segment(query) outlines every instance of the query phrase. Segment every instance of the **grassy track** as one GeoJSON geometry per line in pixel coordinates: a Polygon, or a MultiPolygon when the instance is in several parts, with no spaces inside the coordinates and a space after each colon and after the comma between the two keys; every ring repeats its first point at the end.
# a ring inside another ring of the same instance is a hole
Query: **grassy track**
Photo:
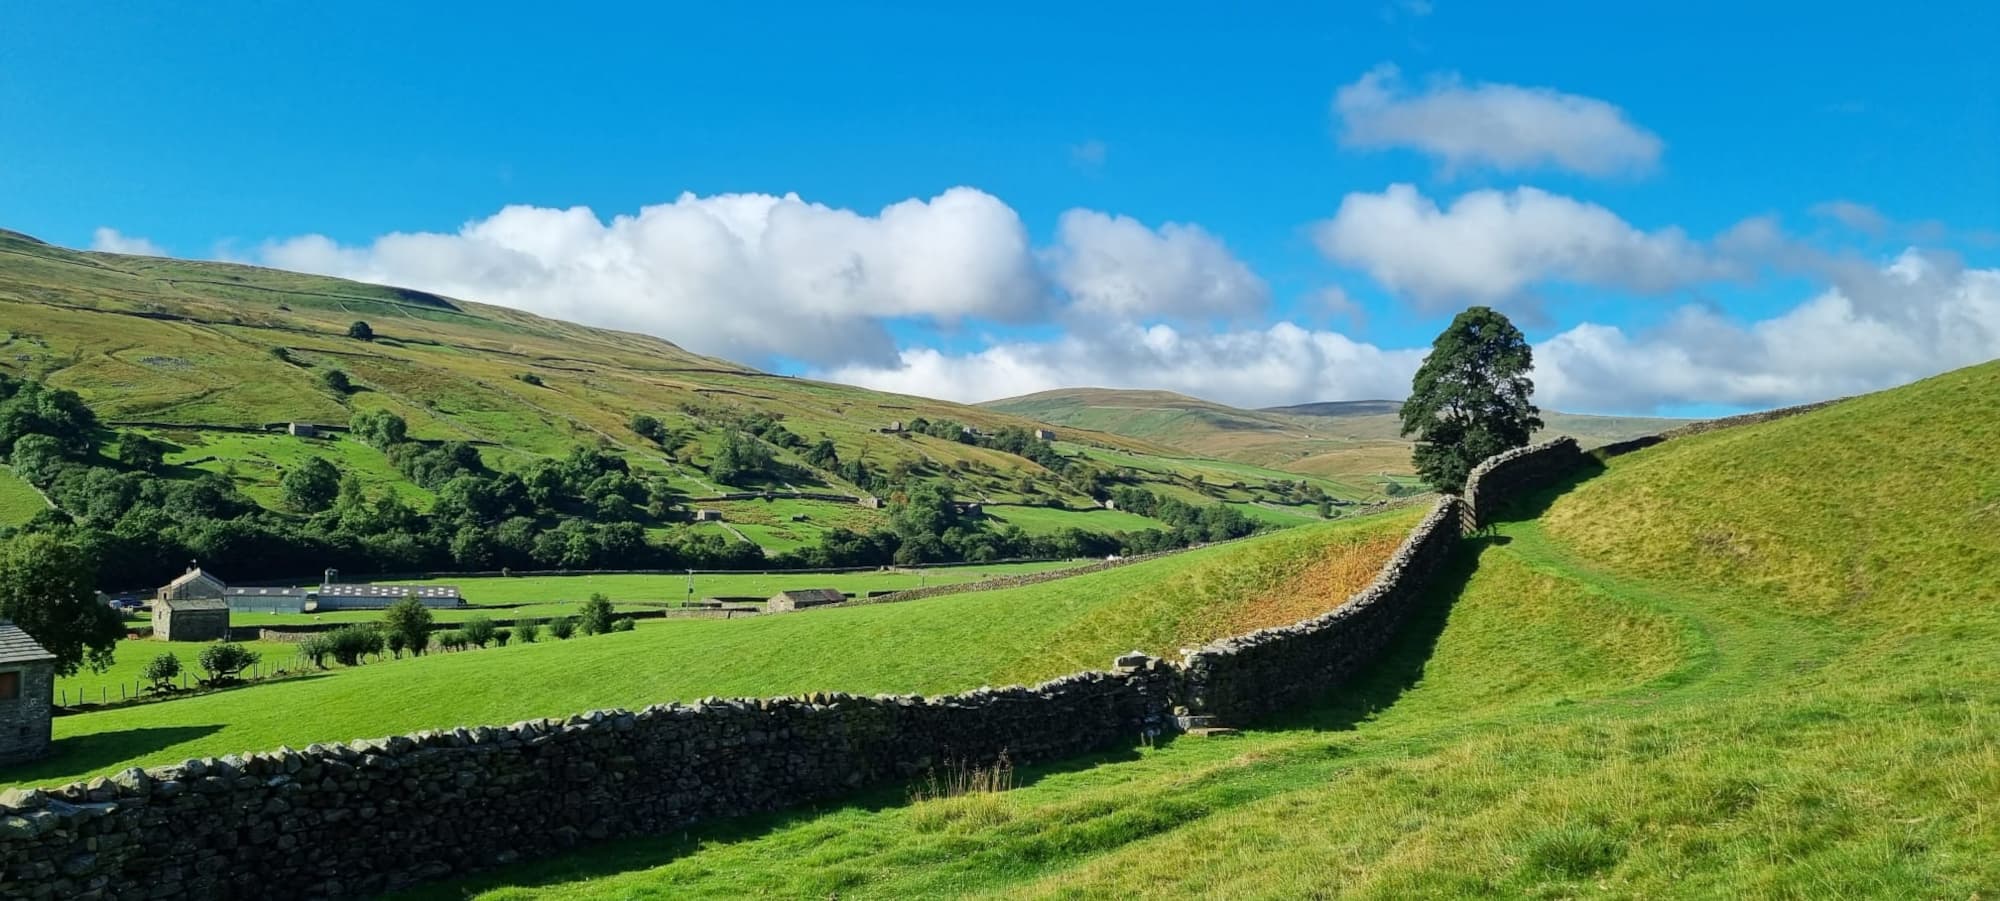
{"type": "Polygon", "coordinates": [[[1584,567],[1529,523],[1502,529],[1510,544],[1486,548],[1441,633],[1417,629],[1394,662],[1351,698],[1231,742],[1186,739],[1096,766],[1036,772],[1026,786],[1004,794],[903,804],[895,792],[824,810],[738,823],[678,841],[630,842],[482,880],[483,897],[630,898],[772,896],[1247,897],[1576,894],[1604,886],[1617,895],[1781,895],[1966,896],[2000,878],[2000,837],[1992,830],[2000,757],[1991,728],[2000,694],[1936,690],[1949,665],[1864,688],[1842,676],[1854,633],[1738,596],[1693,592],[1584,567]]]}
{"type": "Polygon", "coordinates": [[[2000,551],[1985,520],[2000,494],[1984,444],[2000,414],[2000,365],[1989,365],[1794,420],[1686,439],[1624,458],[1463,555],[1462,587],[1442,591],[1433,617],[1405,632],[1388,664],[1329,704],[1226,741],[1196,739],[1031,773],[1012,792],[909,803],[896,788],[843,805],[729,823],[669,839],[627,842],[432,892],[433,896],[630,898],[785,897],[1570,897],[1989,897],[2000,884],[2000,551]]]}
{"type": "Polygon", "coordinates": [[[0,784],[47,783],[129,766],[466,724],[499,723],[607,707],[628,707],[708,696],[764,696],[820,691],[941,693],[992,684],[1029,683],[1086,668],[1102,669],[1119,653],[1138,647],[1165,655],[1185,643],[1228,634],[1261,617],[1285,617],[1301,596],[1326,597],[1329,585],[1359,586],[1380,564],[1416,515],[1404,513],[1275,534],[1055,582],[910,602],[734,620],[645,621],[633,632],[378,663],[212,695],[57,719],[55,756],[37,764],[0,771],[0,784]]]}

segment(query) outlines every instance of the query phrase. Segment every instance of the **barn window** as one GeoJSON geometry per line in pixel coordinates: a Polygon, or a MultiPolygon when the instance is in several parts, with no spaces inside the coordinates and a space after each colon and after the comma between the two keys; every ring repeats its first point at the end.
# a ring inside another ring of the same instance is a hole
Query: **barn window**
{"type": "Polygon", "coordinates": [[[18,699],[20,692],[20,673],[16,671],[0,672],[0,700],[11,700],[18,699]]]}

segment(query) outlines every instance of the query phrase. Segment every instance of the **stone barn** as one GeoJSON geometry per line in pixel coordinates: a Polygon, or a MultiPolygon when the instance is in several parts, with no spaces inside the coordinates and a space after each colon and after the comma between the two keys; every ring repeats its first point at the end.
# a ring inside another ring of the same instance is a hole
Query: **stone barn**
{"type": "Polygon", "coordinates": [[[838,590],[824,588],[782,591],[767,600],[767,611],[772,613],[798,610],[841,603],[846,600],[846,595],[838,590]]]}
{"type": "Polygon", "coordinates": [[[230,630],[230,609],[228,601],[221,597],[203,598],[164,598],[154,601],[152,618],[154,638],[168,641],[213,641],[227,638],[230,630]]]}
{"type": "Polygon", "coordinates": [[[53,701],[56,656],[44,649],[22,629],[5,620],[0,620],[0,764],[15,764],[45,756],[51,748],[53,701]]]}

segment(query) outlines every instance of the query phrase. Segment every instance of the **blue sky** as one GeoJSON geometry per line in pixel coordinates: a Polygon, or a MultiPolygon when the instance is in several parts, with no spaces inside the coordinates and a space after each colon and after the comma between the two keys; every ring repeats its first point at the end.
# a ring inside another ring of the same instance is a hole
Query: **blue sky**
{"type": "Polygon", "coordinates": [[[1636,12],[1622,4],[1464,4],[1441,1],[1257,6],[1016,3],[974,15],[952,5],[647,5],[602,12],[495,3],[465,13],[368,4],[65,4],[0,17],[0,224],[62,244],[236,259],[405,283],[662,336],[762,366],[968,400],[1080,382],[1166,387],[1246,405],[1392,394],[1451,312],[1478,301],[1513,313],[1542,353],[1544,403],[1609,412],[1724,410],[1864,390],[1999,354],[2000,73],[1992,59],[2000,18],[1986,3],[1889,10],[1851,5],[1679,3],[1636,12]],[[791,249],[711,247],[700,225],[777,222],[779,206],[722,210],[721,195],[795,193],[810,209],[791,249]],[[686,194],[683,214],[619,236],[611,220],[686,194]],[[885,206],[925,204],[900,227],[882,225],[885,206]],[[981,196],[947,211],[933,200],[957,187],[981,196]],[[599,229],[554,214],[587,206],[599,229]],[[547,210],[495,221],[508,206],[547,210]]]}

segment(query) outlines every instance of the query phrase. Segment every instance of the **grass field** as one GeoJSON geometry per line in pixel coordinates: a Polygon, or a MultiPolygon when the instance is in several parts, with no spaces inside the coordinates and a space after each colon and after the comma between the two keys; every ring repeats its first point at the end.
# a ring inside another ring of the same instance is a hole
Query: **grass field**
{"type": "Polygon", "coordinates": [[[622,843],[432,891],[430,897],[528,898],[910,897],[1105,898],[1139,897],[1988,897],[2000,879],[2000,655],[2000,537],[1991,524],[2000,495],[1989,453],[2000,416],[2000,365],[1988,365],[1795,419],[1681,440],[1617,460],[1604,472],[1499,526],[1497,537],[1468,544],[1447,595],[1399,638],[1389,661],[1354,692],[1226,741],[1193,739],[1024,774],[1013,791],[911,803],[899,786],[843,804],[737,821],[662,839],[622,843]]]}
{"type": "Polygon", "coordinates": [[[1231,504],[1251,520],[1281,528],[1322,521],[1313,507],[1274,507],[1266,504],[1250,503],[1231,504]]]}
{"type": "Polygon", "coordinates": [[[1149,529],[1166,529],[1165,524],[1151,518],[1123,511],[1099,509],[1068,510],[1041,506],[988,505],[983,508],[986,518],[997,527],[1018,526],[1031,535],[1044,535],[1071,528],[1107,533],[1143,531],[1149,529]]]}
{"type": "Polygon", "coordinates": [[[317,456],[360,478],[366,488],[392,490],[418,510],[428,510],[433,499],[430,492],[404,478],[381,451],[358,440],[345,437],[310,439],[281,434],[254,434],[177,430],[147,430],[150,434],[179,448],[165,457],[168,463],[210,472],[231,474],[239,489],[262,506],[283,510],[280,480],[285,472],[317,456]]]}
{"type": "MultiPolygon", "coordinates": [[[[98,673],[85,669],[72,676],[59,678],[56,683],[59,703],[75,703],[79,697],[88,701],[119,701],[121,686],[127,695],[137,695],[144,684],[142,672],[152,659],[162,654],[173,653],[179,658],[190,683],[199,675],[196,658],[206,643],[160,641],[147,638],[120,640],[116,646],[114,664],[106,672],[98,673]]],[[[297,648],[293,645],[279,642],[250,641],[239,643],[261,655],[260,664],[265,668],[295,668],[297,648]]]]}
{"type": "MultiPolygon", "coordinates": [[[[910,589],[927,585],[952,584],[1011,574],[1043,572],[1079,566],[1082,561],[1047,561],[1042,562],[938,567],[914,570],[872,571],[837,573],[706,573],[694,575],[694,597],[768,597],[782,590],[828,587],[852,594],[910,589]]],[[[688,597],[688,576],[677,574],[583,574],[562,576],[484,577],[398,582],[413,585],[452,584],[460,587],[471,604],[541,603],[555,601],[576,602],[601,592],[614,601],[682,601],[688,597]]]]}
{"type": "Polygon", "coordinates": [[[1162,653],[1254,624],[1293,620],[1300,602],[1324,604],[1365,583],[1416,517],[1406,512],[1364,521],[1284,532],[1055,582],[904,603],[732,620],[645,621],[633,632],[387,662],[212,695],[57,719],[57,753],[46,762],[0,771],[0,783],[39,783],[205,755],[390,734],[469,723],[503,723],[588,709],[720,696],[763,696],[824,690],[938,693],[1000,684],[1033,682],[1082,669],[1106,669],[1115,655],[1136,647],[1162,653]]]}
{"type": "Polygon", "coordinates": [[[15,475],[11,468],[0,466],[0,525],[11,525],[24,523],[47,508],[47,503],[32,487],[15,475]]]}

